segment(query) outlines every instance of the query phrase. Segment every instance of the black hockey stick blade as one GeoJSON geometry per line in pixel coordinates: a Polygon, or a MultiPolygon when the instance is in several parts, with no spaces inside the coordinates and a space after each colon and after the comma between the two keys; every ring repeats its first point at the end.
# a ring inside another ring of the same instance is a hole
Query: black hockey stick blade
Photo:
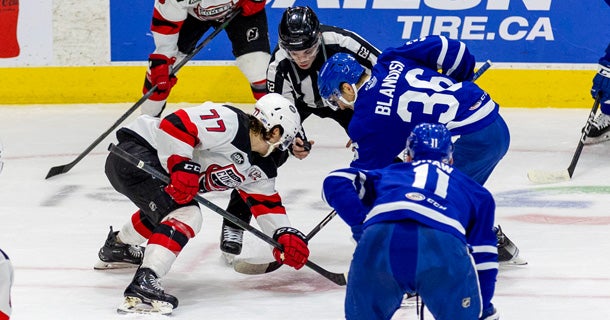
{"type": "MultiPolygon", "coordinates": [[[[225,210],[210,201],[199,195],[197,195],[193,198],[200,204],[217,213],[243,229],[250,232],[260,239],[266,242],[276,248],[283,251],[283,246],[275,240],[269,236],[225,210]]],[[[153,176],[166,184],[170,183],[170,177],[151,166],[143,161],[138,159],[134,156],[117,146],[111,143],[109,146],[108,150],[121,158],[153,176]]],[[[346,278],[345,274],[335,273],[326,270],[310,260],[308,260],[305,265],[336,284],[341,285],[346,285],[346,278]]]]}
{"type": "MultiPolygon", "coordinates": [[[[77,157],[77,158],[68,164],[52,167],[45,178],[48,179],[54,176],[68,172],[70,170],[88,154],[115,129],[136,110],[152,95],[157,88],[156,84],[131,107],[109,128],[103,133],[80,154],[77,157]]],[[[175,75],[182,67],[196,55],[230,23],[237,15],[241,13],[241,9],[238,9],[225,19],[221,25],[219,26],[208,36],[192,51],[180,61],[175,64],[172,68],[171,75],[175,75]]]]}
{"type": "MultiPolygon", "coordinates": [[[[245,259],[239,259],[234,261],[233,266],[235,271],[243,274],[254,275],[269,273],[274,271],[280,268],[282,264],[276,261],[269,262],[263,263],[256,263],[250,262],[245,259]]],[[[337,214],[335,210],[332,210],[324,219],[309,232],[306,237],[309,242],[336,214],[337,214]]]]}
{"type": "Polygon", "coordinates": [[[530,170],[527,174],[529,180],[535,183],[540,184],[558,183],[559,182],[572,180],[571,179],[581,154],[588,134],[591,128],[595,116],[600,105],[601,99],[600,95],[598,94],[595,100],[584,127],[582,130],[580,138],[570,164],[567,169],[559,171],[530,170]]]}

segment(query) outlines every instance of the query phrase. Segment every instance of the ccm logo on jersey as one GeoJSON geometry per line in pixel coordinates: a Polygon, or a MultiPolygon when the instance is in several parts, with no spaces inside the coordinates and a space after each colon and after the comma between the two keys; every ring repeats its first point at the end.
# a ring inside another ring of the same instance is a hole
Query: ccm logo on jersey
{"type": "Polygon", "coordinates": [[[221,167],[217,165],[212,165],[206,170],[206,174],[209,178],[213,185],[221,187],[234,188],[240,185],[245,179],[238,171],[235,167],[233,163],[225,167],[221,167]]]}
{"type": "Polygon", "coordinates": [[[436,208],[440,209],[441,210],[446,210],[447,208],[436,201],[430,198],[428,198],[424,195],[420,193],[416,192],[412,192],[405,194],[405,197],[410,200],[415,201],[422,201],[424,200],[436,208]]]}

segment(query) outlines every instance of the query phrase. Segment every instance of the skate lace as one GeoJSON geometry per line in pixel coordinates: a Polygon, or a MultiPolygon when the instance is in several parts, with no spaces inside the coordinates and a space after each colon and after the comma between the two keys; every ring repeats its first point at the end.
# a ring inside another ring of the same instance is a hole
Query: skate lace
{"type": "Polygon", "coordinates": [[[505,235],[504,234],[500,226],[499,225],[496,227],[494,227],[498,241],[498,247],[502,247],[502,246],[506,245],[505,235]]]}
{"type": "Polygon", "coordinates": [[[128,253],[134,258],[135,258],[139,259],[143,257],[143,253],[140,247],[138,246],[129,245],[128,248],[128,253]]]}
{"type": "Polygon", "coordinates": [[[161,285],[158,280],[155,276],[151,274],[147,274],[145,277],[145,281],[151,285],[154,289],[160,291],[164,291],[163,287],[161,285]]]}
{"type": "Polygon", "coordinates": [[[223,230],[223,237],[225,241],[241,243],[243,238],[243,230],[230,227],[229,226],[225,226],[223,230]]]}
{"type": "Polygon", "coordinates": [[[599,129],[601,129],[610,126],[610,116],[602,113],[600,113],[594,120],[592,124],[599,129]]]}

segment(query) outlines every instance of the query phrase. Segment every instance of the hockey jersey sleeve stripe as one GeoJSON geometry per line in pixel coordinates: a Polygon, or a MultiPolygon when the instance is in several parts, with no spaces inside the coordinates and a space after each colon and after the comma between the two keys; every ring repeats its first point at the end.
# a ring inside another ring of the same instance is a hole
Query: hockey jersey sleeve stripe
{"type": "Polygon", "coordinates": [[[361,225],[368,211],[368,207],[364,206],[361,200],[366,195],[366,189],[363,184],[366,180],[366,176],[363,172],[353,168],[347,168],[331,172],[325,179],[323,183],[323,196],[324,201],[336,210],[339,215],[349,226],[361,225]]]}
{"type": "Polygon", "coordinates": [[[160,124],[160,129],[167,133],[171,136],[185,143],[194,148],[200,141],[198,137],[198,131],[197,127],[190,119],[188,115],[185,111],[181,109],[169,115],[162,120],[160,124]]]}
{"type": "Polygon", "coordinates": [[[153,15],[151,26],[151,31],[154,32],[165,35],[170,35],[177,34],[180,30],[184,21],[177,21],[175,22],[165,19],[155,7],[153,15]]]}
{"type": "Polygon", "coordinates": [[[470,125],[488,116],[493,113],[496,108],[496,103],[492,100],[487,97],[487,102],[473,114],[469,116],[465,119],[461,121],[451,121],[446,124],[446,127],[450,130],[452,130],[470,125]]]}
{"type": "Polygon", "coordinates": [[[455,59],[453,64],[450,68],[450,69],[446,71],[446,75],[451,76],[454,71],[459,68],[463,58],[465,50],[465,44],[461,42],[459,42],[459,50],[457,56],[453,58],[455,59]]]}
{"type": "Polygon", "coordinates": [[[447,55],[448,49],[448,42],[446,38],[442,36],[438,36],[441,42],[441,50],[439,54],[438,53],[437,64],[437,69],[442,69],[443,67],[444,61],[447,55]]]}
{"type": "Polygon", "coordinates": [[[249,206],[254,217],[256,218],[259,216],[267,214],[286,214],[285,208],[282,204],[281,198],[279,194],[275,193],[271,195],[257,194],[252,194],[239,190],[240,195],[245,201],[249,206]]]}

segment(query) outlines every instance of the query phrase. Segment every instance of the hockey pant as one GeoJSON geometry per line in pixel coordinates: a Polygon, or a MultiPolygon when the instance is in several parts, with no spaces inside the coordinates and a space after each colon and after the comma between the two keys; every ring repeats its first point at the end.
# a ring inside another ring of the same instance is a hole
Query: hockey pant
{"type": "Polygon", "coordinates": [[[367,227],[357,245],[349,271],[345,303],[345,315],[348,320],[390,319],[398,308],[405,293],[418,293],[436,320],[467,320],[478,319],[481,311],[481,299],[476,271],[467,248],[463,242],[451,234],[439,231],[408,220],[392,223],[377,223],[367,227]]]}

